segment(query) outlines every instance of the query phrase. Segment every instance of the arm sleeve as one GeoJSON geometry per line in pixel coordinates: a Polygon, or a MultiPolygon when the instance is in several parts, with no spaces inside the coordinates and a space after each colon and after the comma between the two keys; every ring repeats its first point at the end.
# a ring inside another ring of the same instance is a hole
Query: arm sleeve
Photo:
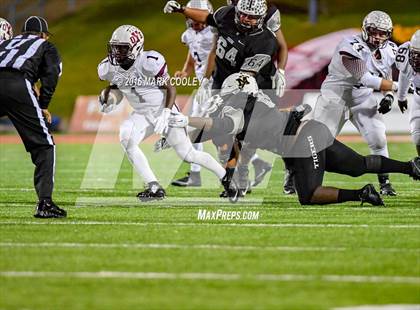
{"type": "Polygon", "coordinates": [[[62,65],[60,57],[56,48],[51,43],[47,42],[41,65],[40,76],[41,85],[39,101],[40,107],[43,109],[47,109],[53,95],[55,91],[58,81],[58,79],[62,72],[62,65]]]}
{"type": "Polygon", "coordinates": [[[403,101],[407,98],[407,94],[410,86],[410,79],[406,73],[400,71],[398,82],[398,86],[397,97],[399,101],[403,101]]]}
{"type": "Polygon", "coordinates": [[[232,8],[227,6],[223,6],[218,9],[212,14],[209,14],[206,21],[207,25],[217,28],[218,28],[223,18],[230,9],[232,9],[232,8]]]}

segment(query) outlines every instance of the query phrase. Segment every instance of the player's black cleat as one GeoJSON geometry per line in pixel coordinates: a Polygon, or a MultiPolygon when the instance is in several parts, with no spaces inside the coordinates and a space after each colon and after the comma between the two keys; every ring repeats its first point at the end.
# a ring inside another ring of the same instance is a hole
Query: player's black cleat
{"type": "Polygon", "coordinates": [[[239,189],[239,197],[243,197],[247,194],[251,194],[251,183],[249,179],[249,174],[248,165],[239,165],[236,169],[235,173],[234,174],[234,179],[239,189]]]}
{"type": "Polygon", "coordinates": [[[239,197],[239,192],[240,192],[235,181],[233,180],[234,168],[228,168],[227,167],[225,176],[222,178],[221,182],[224,188],[224,192],[219,196],[222,197],[222,194],[228,198],[229,198],[230,202],[235,203],[236,203],[239,197]]]}
{"type": "Polygon", "coordinates": [[[380,194],[386,196],[396,196],[397,194],[391,183],[390,184],[389,175],[387,174],[380,174],[378,175],[378,179],[380,186],[380,194]]]}
{"type": "Polygon", "coordinates": [[[392,186],[388,179],[388,182],[386,183],[381,183],[380,186],[380,194],[386,196],[396,196],[397,194],[395,190],[392,186]]]}
{"type": "Polygon", "coordinates": [[[412,169],[411,173],[411,177],[415,180],[420,180],[420,156],[416,157],[412,160],[410,162],[412,169]]]}
{"type": "Polygon", "coordinates": [[[285,171],[284,181],[283,190],[284,194],[288,195],[292,195],[296,193],[296,191],[294,181],[294,172],[286,168],[285,171]]]}
{"type": "Polygon", "coordinates": [[[385,205],[379,193],[377,192],[372,184],[366,184],[361,190],[360,196],[361,205],[366,202],[371,204],[374,206],[385,206],[385,205]]]}
{"type": "Polygon", "coordinates": [[[254,187],[259,185],[263,180],[266,174],[272,170],[272,166],[267,162],[264,161],[260,159],[257,159],[252,162],[252,163],[254,167],[255,177],[253,182],[251,182],[251,186],[254,187]]]}
{"type": "Polygon", "coordinates": [[[34,217],[39,218],[64,218],[67,216],[67,212],[64,210],[60,208],[51,200],[42,200],[38,202],[34,216],[34,217]]]}
{"type": "Polygon", "coordinates": [[[152,184],[142,192],[138,193],[137,196],[138,199],[143,202],[147,202],[155,200],[161,200],[165,198],[166,194],[165,190],[157,183],[153,182],[155,183],[152,184]]]}
{"type": "Polygon", "coordinates": [[[188,172],[186,176],[177,180],[171,182],[171,185],[175,186],[184,187],[200,187],[201,185],[201,177],[200,172],[188,172]]]}

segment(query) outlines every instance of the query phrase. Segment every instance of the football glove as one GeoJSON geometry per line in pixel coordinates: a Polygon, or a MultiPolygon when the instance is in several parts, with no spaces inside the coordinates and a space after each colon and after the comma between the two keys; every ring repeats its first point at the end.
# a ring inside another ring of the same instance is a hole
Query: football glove
{"type": "Polygon", "coordinates": [[[114,104],[101,104],[100,108],[100,112],[105,113],[103,114],[107,114],[111,112],[115,109],[116,105],[114,104]]]}
{"type": "Polygon", "coordinates": [[[404,111],[407,110],[408,106],[408,104],[407,99],[404,100],[398,100],[398,105],[402,113],[406,112],[404,111]]]}
{"type": "Polygon", "coordinates": [[[154,147],[154,152],[157,153],[163,150],[171,148],[171,147],[168,142],[166,138],[164,137],[162,137],[162,138],[155,142],[154,147]]]}
{"type": "Polygon", "coordinates": [[[212,91],[212,81],[206,78],[203,78],[201,82],[200,86],[195,96],[195,99],[199,105],[203,104],[211,97],[212,91]]]}
{"type": "Polygon", "coordinates": [[[184,10],[184,9],[181,5],[181,4],[176,1],[168,1],[165,6],[163,10],[163,11],[165,14],[169,14],[177,12],[181,12],[181,14],[184,10]]]}
{"type": "Polygon", "coordinates": [[[169,118],[168,125],[169,123],[169,127],[182,128],[184,128],[188,126],[189,121],[188,116],[183,115],[183,114],[179,112],[177,113],[172,113],[172,114],[169,118]]]}
{"type": "Polygon", "coordinates": [[[168,108],[164,108],[160,116],[156,118],[154,130],[155,133],[161,135],[168,130],[168,122],[171,112],[172,111],[168,108]]]}
{"type": "Polygon", "coordinates": [[[275,74],[272,78],[272,87],[275,91],[276,96],[281,97],[284,95],[285,90],[286,86],[285,71],[282,69],[278,69],[275,74]]]}
{"type": "Polygon", "coordinates": [[[394,100],[394,97],[390,94],[388,94],[380,101],[378,111],[379,113],[384,114],[389,113],[387,112],[391,111],[391,106],[394,100]]]}

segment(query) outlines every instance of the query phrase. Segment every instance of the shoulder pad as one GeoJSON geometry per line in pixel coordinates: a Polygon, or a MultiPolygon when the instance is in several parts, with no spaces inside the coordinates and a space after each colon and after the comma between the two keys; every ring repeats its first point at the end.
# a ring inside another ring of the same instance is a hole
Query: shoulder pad
{"type": "Polygon", "coordinates": [[[141,63],[142,69],[145,75],[152,77],[161,76],[165,73],[167,73],[166,62],[165,58],[158,52],[154,51],[146,51],[148,52],[144,52],[141,63]]]}
{"type": "Polygon", "coordinates": [[[108,76],[110,72],[110,64],[108,58],[106,58],[100,63],[99,63],[98,67],[97,67],[99,79],[102,80],[107,80],[108,76]]]}

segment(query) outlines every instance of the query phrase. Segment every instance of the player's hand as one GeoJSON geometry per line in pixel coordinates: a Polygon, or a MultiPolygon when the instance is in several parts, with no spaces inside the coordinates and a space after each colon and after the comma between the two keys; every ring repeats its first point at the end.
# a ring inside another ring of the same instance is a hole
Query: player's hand
{"type": "Polygon", "coordinates": [[[166,138],[165,137],[161,137],[158,141],[155,142],[154,147],[154,152],[158,153],[159,152],[163,150],[168,149],[171,147],[168,142],[166,138]]]}
{"type": "Polygon", "coordinates": [[[42,109],[43,114],[48,123],[51,124],[52,120],[52,117],[49,111],[47,110],[49,109],[42,109]]]}
{"type": "Polygon", "coordinates": [[[186,116],[179,112],[180,113],[174,113],[170,116],[168,124],[169,124],[169,127],[184,128],[188,126],[189,121],[188,116],[186,116]]]}
{"type": "Polygon", "coordinates": [[[105,113],[103,114],[107,114],[111,112],[115,109],[116,105],[115,104],[111,104],[105,103],[106,104],[101,104],[100,107],[100,112],[105,113]]]}
{"type": "Polygon", "coordinates": [[[278,69],[275,74],[272,78],[272,86],[275,91],[276,96],[281,97],[283,96],[286,88],[286,86],[285,71],[282,69],[278,69]]]}
{"type": "Polygon", "coordinates": [[[163,10],[164,13],[167,14],[178,12],[183,12],[184,9],[183,8],[180,3],[179,3],[176,1],[168,1],[165,6],[163,10]]]}
{"type": "Polygon", "coordinates": [[[212,85],[212,81],[211,81],[207,78],[203,78],[200,85],[199,89],[197,91],[195,98],[195,99],[199,105],[203,104],[211,97],[212,93],[212,88],[211,90],[212,85]]]}
{"type": "Polygon", "coordinates": [[[391,111],[391,106],[394,100],[394,98],[392,95],[388,94],[380,101],[378,111],[379,113],[384,114],[389,113],[387,112],[391,111]]]}
{"type": "Polygon", "coordinates": [[[188,77],[188,73],[184,71],[176,71],[174,75],[176,78],[181,78],[188,77]]]}
{"type": "Polygon", "coordinates": [[[168,122],[171,112],[172,111],[168,108],[164,108],[160,116],[156,118],[154,130],[156,134],[162,135],[163,133],[167,131],[168,127],[168,122]]]}
{"type": "Polygon", "coordinates": [[[213,96],[207,100],[206,105],[207,105],[206,109],[206,113],[209,115],[217,111],[217,110],[224,102],[221,96],[219,95],[215,95],[213,96]]]}
{"type": "Polygon", "coordinates": [[[408,106],[408,104],[407,99],[406,99],[402,101],[398,100],[398,105],[402,113],[406,112],[404,111],[407,110],[408,106]]]}

